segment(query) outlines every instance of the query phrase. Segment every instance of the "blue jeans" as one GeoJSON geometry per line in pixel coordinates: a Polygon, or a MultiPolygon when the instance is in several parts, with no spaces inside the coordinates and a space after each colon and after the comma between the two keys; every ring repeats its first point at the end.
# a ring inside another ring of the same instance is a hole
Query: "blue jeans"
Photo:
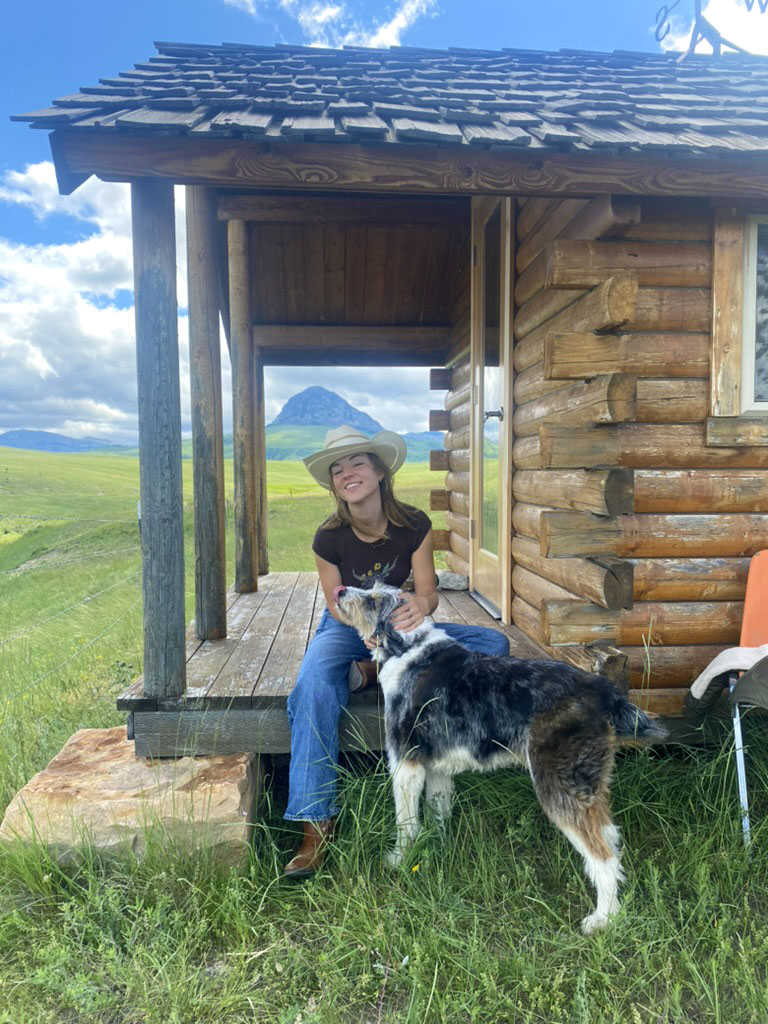
{"type": "MultiPolygon", "coordinates": [[[[350,663],[371,657],[370,653],[355,630],[339,622],[326,610],[308,647],[299,671],[295,688],[288,698],[287,711],[291,726],[291,757],[289,773],[289,798],[284,818],[297,821],[330,819],[339,813],[336,797],[338,750],[338,727],[341,714],[349,699],[348,676],[350,663]]],[[[440,624],[440,628],[467,649],[484,654],[505,655],[509,653],[508,638],[495,629],[455,624],[440,624]]]]}

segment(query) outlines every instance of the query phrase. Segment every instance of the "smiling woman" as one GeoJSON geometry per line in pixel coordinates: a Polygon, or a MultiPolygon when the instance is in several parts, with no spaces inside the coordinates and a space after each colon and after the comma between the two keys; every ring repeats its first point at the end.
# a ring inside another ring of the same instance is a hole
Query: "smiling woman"
{"type": "MultiPolygon", "coordinates": [[[[339,808],[336,797],[336,766],[338,758],[338,726],[342,710],[349,700],[349,667],[358,662],[358,677],[373,682],[375,678],[370,652],[376,645],[372,638],[364,642],[337,612],[336,595],[345,586],[369,588],[381,582],[399,588],[412,573],[414,591],[405,594],[389,620],[396,629],[409,634],[419,629],[438,604],[431,523],[425,513],[396,499],[391,478],[405,460],[406,446],[401,436],[384,430],[369,438],[347,425],[328,431],[324,448],[303,459],[310,473],[336,500],[336,509],[316,532],[313,545],[319,578],[327,606],[305,656],[287,706],[291,727],[290,793],[285,818],[304,822],[304,843],[284,870],[288,878],[307,878],[320,868],[339,808]]],[[[508,641],[502,633],[480,627],[446,625],[441,627],[467,648],[489,654],[508,654],[508,641]]]]}

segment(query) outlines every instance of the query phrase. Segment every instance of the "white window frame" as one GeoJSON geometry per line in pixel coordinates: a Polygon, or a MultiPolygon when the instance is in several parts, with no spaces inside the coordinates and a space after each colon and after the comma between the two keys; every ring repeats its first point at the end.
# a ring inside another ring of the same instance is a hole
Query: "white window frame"
{"type": "Polygon", "coordinates": [[[756,324],[757,278],[757,244],[758,226],[763,225],[768,226],[768,215],[748,215],[746,223],[744,257],[744,297],[741,361],[741,416],[768,415],[768,401],[755,401],[756,352],[757,330],[756,324]]]}

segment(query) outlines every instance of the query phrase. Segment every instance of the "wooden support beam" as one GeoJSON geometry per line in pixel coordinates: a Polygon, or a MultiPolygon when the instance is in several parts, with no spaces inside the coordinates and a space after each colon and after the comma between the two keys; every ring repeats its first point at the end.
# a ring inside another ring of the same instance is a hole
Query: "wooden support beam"
{"type": "Polygon", "coordinates": [[[710,343],[708,334],[651,334],[600,335],[584,333],[562,334],[551,333],[546,336],[543,348],[545,378],[553,380],[574,379],[588,379],[603,373],[616,371],[636,374],[639,378],[648,377],[709,379],[710,343]]]}
{"type": "Polygon", "coordinates": [[[673,245],[658,242],[620,241],[605,242],[555,239],[548,245],[543,254],[544,270],[542,277],[542,287],[565,289],[581,289],[593,287],[616,273],[633,272],[642,286],[709,287],[712,270],[711,247],[705,243],[678,243],[673,245]]]}
{"type": "MultiPolygon", "coordinates": [[[[589,240],[621,234],[640,220],[640,203],[636,200],[601,194],[591,201],[580,206],[568,201],[560,202],[560,208],[554,208],[537,229],[537,233],[519,246],[517,265],[520,276],[521,295],[531,296],[536,289],[543,286],[545,259],[543,254],[547,247],[555,238],[564,239],[589,240]]],[[[526,300],[516,294],[517,301],[522,302],[526,300]]]]}
{"type": "Polygon", "coordinates": [[[768,197],[768,182],[760,162],[748,155],[718,155],[717,160],[683,155],[672,161],[657,154],[570,153],[541,155],[541,151],[475,150],[465,146],[344,145],[282,141],[277,148],[273,140],[207,139],[175,136],[115,134],[62,129],[53,133],[57,171],[72,176],[95,174],[105,180],[129,181],[144,177],[163,178],[180,183],[225,187],[296,188],[371,192],[487,194],[585,196],[609,193],[624,196],[717,196],[745,199],[768,197]]]}
{"type": "Polygon", "coordinates": [[[538,435],[520,439],[513,444],[513,459],[516,467],[522,469],[593,468],[608,468],[620,464],[621,438],[619,425],[596,427],[561,426],[554,424],[546,424],[538,428],[538,435]]]}
{"type": "Polygon", "coordinates": [[[701,558],[695,559],[677,558],[659,559],[634,559],[634,599],[638,601],[743,601],[750,558],[701,558]]]}
{"type": "Polygon", "coordinates": [[[445,518],[446,524],[449,530],[468,540],[470,539],[470,520],[468,515],[455,513],[451,511],[448,511],[445,518]]]}
{"type": "Polygon", "coordinates": [[[446,473],[445,485],[448,490],[468,496],[470,484],[468,472],[450,471],[446,473]]]}
{"type": "Polygon", "coordinates": [[[307,348],[336,349],[374,349],[380,357],[384,349],[411,351],[422,347],[434,350],[447,350],[450,330],[449,326],[380,326],[345,324],[298,324],[280,325],[257,323],[253,327],[256,344],[260,347],[274,349],[303,349],[307,348]]]}
{"type": "Polygon", "coordinates": [[[451,429],[451,413],[447,410],[429,410],[429,425],[428,429],[431,431],[447,431],[451,429]]]}
{"type": "Polygon", "coordinates": [[[644,640],[650,644],[671,645],[680,644],[684,645],[696,643],[738,645],[744,603],[736,601],[690,602],[636,602],[631,610],[621,612],[617,634],[618,644],[642,647],[644,640]]]}
{"type": "Polygon", "coordinates": [[[447,551],[451,550],[450,535],[450,530],[440,529],[433,529],[433,547],[435,551],[447,551]]]}
{"type": "Polygon", "coordinates": [[[541,426],[554,421],[559,425],[574,424],[582,426],[586,424],[606,424],[630,421],[635,419],[637,382],[633,375],[615,373],[599,376],[588,382],[573,384],[515,409],[513,421],[515,437],[526,437],[537,433],[541,426]]]}
{"type": "Polygon", "coordinates": [[[589,603],[565,600],[545,600],[541,608],[542,628],[546,642],[552,646],[591,643],[599,641],[615,642],[619,636],[619,626],[620,616],[629,613],[608,610],[589,603]]]}
{"type": "Polygon", "coordinates": [[[254,439],[254,456],[255,470],[254,477],[255,499],[256,535],[257,554],[256,559],[259,576],[269,573],[268,536],[268,513],[266,447],[266,423],[264,365],[261,350],[254,345],[253,358],[254,404],[253,409],[254,439]]]}
{"type": "Polygon", "coordinates": [[[513,477],[513,495],[516,501],[568,509],[592,512],[596,514],[610,516],[631,512],[633,507],[633,483],[631,473],[618,468],[601,471],[573,470],[569,471],[517,471],[513,477]]]}
{"type": "Polygon", "coordinates": [[[465,198],[369,196],[364,198],[341,196],[337,197],[241,195],[222,195],[218,202],[218,217],[223,220],[237,219],[249,222],[292,224],[379,224],[412,226],[469,227],[469,201],[465,198]]]}
{"type": "Polygon", "coordinates": [[[454,451],[440,450],[434,450],[430,451],[430,470],[437,471],[451,471],[460,473],[468,471],[470,467],[470,454],[468,450],[463,449],[454,451]]]}
{"type": "Polygon", "coordinates": [[[513,593],[519,596],[534,608],[541,609],[545,601],[572,601],[577,600],[577,596],[571,591],[519,565],[515,565],[512,572],[512,587],[513,593]]]}
{"type": "Polygon", "coordinates": [[[219,306],[218,249],[215,190],[189,185],[186,192],[190,383],[191,396],[195,527],[195,618],[197,637],[206,640],[224,638],[227,632],[226,595],[225,507],[219,306]]]}
{"type": "Polygon", "coordinates": [[[469,563],[454,552],[450,551],[445,554],[446,564],[450,570],[461,575],[469,577],[469,563]]]}
{"type": "Polygon", "coordinates": [[[684,692],[698,676],[725,647],[722,645],[704,645],[662,646],[654,645],[647,649],[642,646],[625,646],[620,649],[628,661],[630,686],[638,687],[649,687],[653,689],[679,687],[684,692]]]}
{"type": "Polygon", "coordinates": [[[764,417],[709,417],[706,422],[706,445],[715,447],[728,446],[739,447],[768,446],[768,418],[764,417]]]}
{"type": "Polygon", "coordinates": [[[441,391],[450,389],[452,384],[452,377],[453,371],[449,368],[431,368],[429,375],[429,386],[430,390],[436,390],[441,391]]]}
{"type": "Polygon", "coordinates": [[[631,562],[607,555],[590,558],[548,558],[541,555],[539,541],[521,536],[515,536],[512,541],[512,556],[515,564],[567,589],[573,594],[611,610],[631,607],[633,599],[633,567],[631,562]]]}
{"type": "Polygon", "coordinates": [[[634,318],[638,299],[638,288],[636,279],[630,274],[614,276],[586,294],[534,330],[514,346],[514,367],[519,373],[543,358],[545,339],[549,333],[578,332],[589,332],[613,330],[634,318]]]}
{"type": "Polygon", "coordinates": [[[585,671],[604,675],[613,681],[622,691],[626,693],[628,674],[628,660],[626,654],[607,644],[601,643],[552,647],[546,643],[539,610],[528,603],[516,594],[512,603],[513,623],[540,646],[551,658],[573,665],[585,671]]]}
{"type": "Polygon", "coordinates": [[[456,491],[450,491],[450,510],[465,516],[470,516],[469,499],[469,495],[456,491]]]}
{"type": "Polygon", "coordinates": [[[645,469],[635,471],[635,512],[640,513],[668,513],[689,514],[725,512],[768,513],[768,472],[764,470],[720,469],[645,469]]]}
{"type": "Polygon", "coordinates": [[[470,428],[468,426],[458,430],[453,430],[446,432],[444,439],[445,448],[450,451],[468,451],[470,447],[470,428]]]}
{"type": "Polygon", "coordinates": [[[431,511],[447,511],[450,507],[450,491],[443,489],[431,489],[429,493],[429,506],[431,511]]]}
{"type": "Polygon", "coordinates": [[[255,390],[249,247],[247,228],[243,221],[229,220],[228,226],[233,414],[234,510],[235,538],[235,589],[239,594],[258,590],[257,490],[256,475],[257,462],[254,413],[256,400],[255,390]]]}
{"type": "Polygon", "coordinates": [[[514,465],[529,468],[567,468],[617,465],[637,469],[654,469],[658,467],[700,469],[768,469],[768,447],[717,447],[707,446],[704,423],[678,424],[628,423],[602,427],[558,427],[550,424],[539,428],[538,448],[535,438],[523,438],[513,448],[514,465]]]}
{"type": "Polygon", "coordinates": [[[178,696],[186,686],[184,554],[179,363],[177,327],[176,263],[173,185],[169,182],[141,181],[131,186],[139,431],[144,657],[144,693],[149,697],[178,696]]]}
{"type": "Polygon", "coordinates": [[[711,294],[709,288],[640,287],[638,291],[636,307],[633,315],[626,321],[627,331],[670,332],[709,332],[711,325],[711,294]]]}
{"type": "Polygon", "coordinates": [[[636,418],[638,422],[651,423],[685,422],[699,423],[706,419],[709,403],[709,390],[708,381],[701,379],[676,379],[638,380],[637,387],[636,418]]]}
{"type": "Polygon", "coordinates": [[[542,511],[541,517],[540,552],[549,557],[561,557],[608,553],[627,558],[679,558],[750,557],[768,546],[768,514],[646,514],[624,515],[611,522],[592,516],[542,511]]]}
{"type": "Polygon", "coordinates": [[[599,556],[604,553],[615,552],[620,544],[622,535],[620,521],[582,512],[565,512],[542,510],[539,519],[538,535],[540,555],[549,558],[564,558],[570,556],[599,556]]]}
{"type": "Polygon", "coordinates": [[[715,211],[714,218],[712,302],[711,401],[712,416],[739,417],[741,410],[741,362],[743,310],[744,244],[746,217],[744,210],[723,208],[715,211]]]}

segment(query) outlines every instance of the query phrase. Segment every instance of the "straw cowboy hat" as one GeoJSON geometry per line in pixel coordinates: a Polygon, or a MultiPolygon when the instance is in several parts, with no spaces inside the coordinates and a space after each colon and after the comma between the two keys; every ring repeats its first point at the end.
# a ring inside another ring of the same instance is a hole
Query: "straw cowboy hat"
{"type": "Polygon", "coordinates": [[[402,436],[390,431],[382,431],[370,437],[347,425],[343,425],[327,432],[323,449],[304,458],[303,463],[315,480],[326,489],[330,490],[330,468],[332,464],[345,456],[357,453],[374,453],[384,462],[393,474],[399,469],[405,460],[407,448],[402,436]]]}

